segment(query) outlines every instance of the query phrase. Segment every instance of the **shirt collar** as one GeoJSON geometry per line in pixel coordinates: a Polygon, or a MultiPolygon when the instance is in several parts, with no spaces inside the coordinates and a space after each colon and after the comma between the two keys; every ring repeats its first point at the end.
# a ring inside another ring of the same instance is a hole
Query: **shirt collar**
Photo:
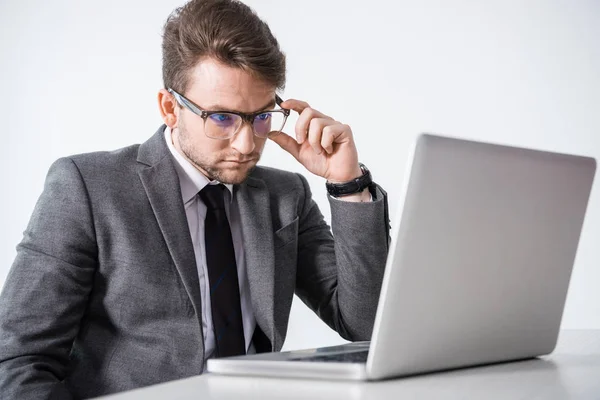
{"type": "MultiPolygon", "coordinates": [[[[175,160],[175,168],[179,178],[182,197],[184,204],[190,201],[208,184],[219,184],[220,182],[215,180],[211,181],[203,174],[175,148],[172,142],[171,129],[170,127],[166,126],[164,133],[167,146],[175,160]]],[[[223,184],[230,192],[229,201],[233,201],[233,184],[223,184]]]]}

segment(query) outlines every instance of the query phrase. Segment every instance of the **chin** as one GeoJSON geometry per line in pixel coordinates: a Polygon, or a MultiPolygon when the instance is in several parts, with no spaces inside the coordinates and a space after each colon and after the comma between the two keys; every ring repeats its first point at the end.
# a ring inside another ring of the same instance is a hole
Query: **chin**
{"type": "Polygon", "coordinates": [[[255,167],[254,165],[248,168],[242,169],[234,169],[220,170],[215,178],[222,183],[229,184],[239,184],[244,182],[251,173],[255,167]]]}

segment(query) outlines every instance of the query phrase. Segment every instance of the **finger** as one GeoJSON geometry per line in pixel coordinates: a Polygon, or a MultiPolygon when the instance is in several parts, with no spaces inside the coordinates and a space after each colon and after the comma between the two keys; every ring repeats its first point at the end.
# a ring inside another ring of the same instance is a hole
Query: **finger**
{"type": "Polygon", "coordinates": [[[303,144],[308,134],[310,123],[313,118],[328,118],[332,120],[331,118],[314,109],[308,107],[303,110],[298,119],[295,128],[296,138],[299,144],[303,144]]]}
{"type": "Polygon", "coordinates": [[[300,144],[292,137],[283,132],[279,131],[274,131],[268,134],[268,138],[279,145],[282,149],[289,153],[297,160],[299,156],[300,144]]]}
{"type": "Polygon", "coordinates": [[[310,145],[316,154],[320,154],[325,150],[321,146],[322,137],[323,133],[323,129],[328,125],[335,123],[336,122],[325,118],[313,118],[310,122],[308,133],[308,141],[310,145]]]}
{"type": "Polygon", "coordinates": [[[333,153],[333,145],[337,138],[341,136],[349,130],[349,126],[344,124],[337,123],[330,125],[324,127],[322,136],[321,141],[321,147],[329,154],[333,153]]]}
{"type": "Polygon", "coordinates": [[[289,109],[293,110],[300,114],[305,110],[303,109],[305,109],[310,107],[308,103],[304,101],[293,99],[289,99],[280,104],[281,108],[289,109]]]}

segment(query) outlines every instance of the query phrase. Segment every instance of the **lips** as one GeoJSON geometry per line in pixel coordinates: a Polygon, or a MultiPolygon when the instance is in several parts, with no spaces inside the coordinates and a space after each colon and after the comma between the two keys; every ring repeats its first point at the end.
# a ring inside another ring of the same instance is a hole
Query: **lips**
{"type": "Polygon", "coordinates": [[[224,162],[229,162],[241,164],[248,163],[256,160],[252,159],[249,159],[251,160],[224,160],[224,162]]]}

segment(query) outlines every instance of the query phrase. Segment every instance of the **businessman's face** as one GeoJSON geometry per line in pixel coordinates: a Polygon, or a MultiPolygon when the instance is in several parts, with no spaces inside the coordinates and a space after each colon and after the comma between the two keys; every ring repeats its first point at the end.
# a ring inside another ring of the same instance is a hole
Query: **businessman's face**
{"type": "MultiPolygon", "coordinates": [[[[215,179],[225,183],[237,184],[243,182],[259,160],[267,139],[255,136],[251,125],[245,122],[233,137],[223,140],[208,137],[205,130],[212,129],[206,125],[220,121],[221,116],[214,116],[212,121],[205,123],[201,117],[182,107],[177,107],[175,111],[177,118],[173,131],[173,141],[176,148],[193,164],[210,179],[215,179]]],[[[191,71],[191,85],[186,92],[181,94],[206,111],[236,111],[248,114],[273,108],[275,104],[275,88],[241,69],[229,67],[211,59],[205,59],[191,71]]]]}

